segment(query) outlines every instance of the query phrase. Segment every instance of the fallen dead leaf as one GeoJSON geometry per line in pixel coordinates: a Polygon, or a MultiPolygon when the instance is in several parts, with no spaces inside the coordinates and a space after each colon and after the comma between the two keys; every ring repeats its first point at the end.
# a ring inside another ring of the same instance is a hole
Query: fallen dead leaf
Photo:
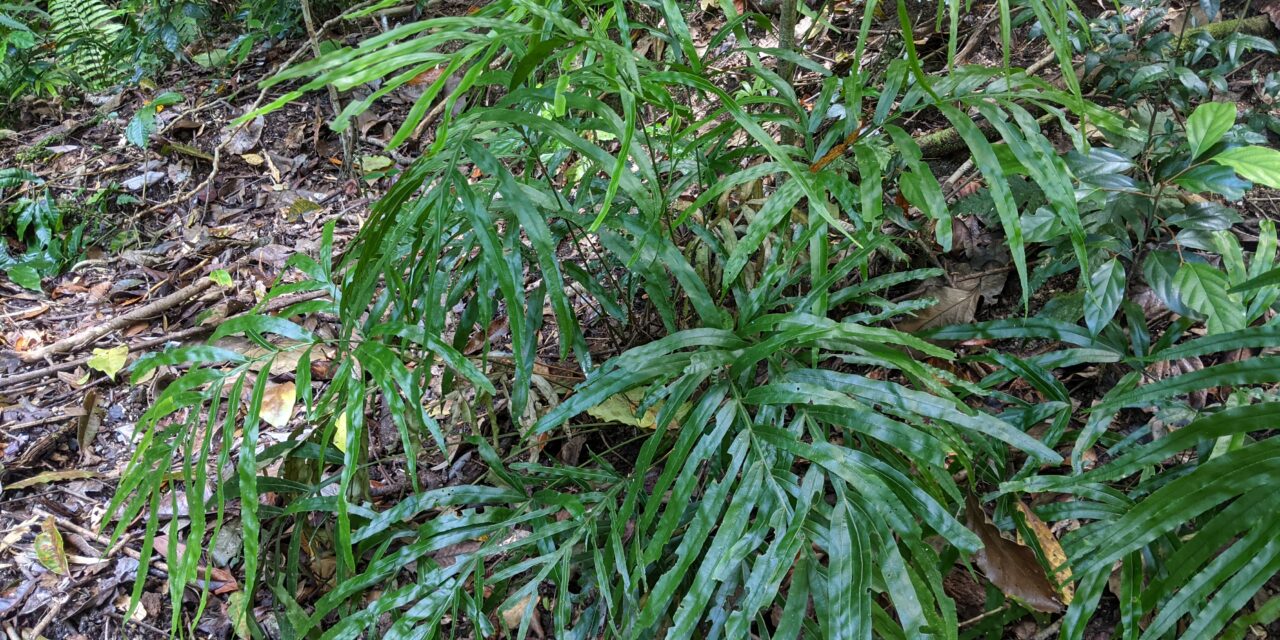
{"type": "Polygon", "coordinates": [[[44,472],[28,478],[4,485],[5,490],[14,490],[42,484],[72,480],[84,479],[98,477],[98,473],[93,471],[71,469],[73,470],[52,471],[44,472]]]}
{"type": "Polygon", "coordinates": [[[39,347],[42,341],[42,336],[40,332],[32,329],[26,329],[21,331],[13,342],[14,351],[23,352],[29,351],[39,347]]]}
{"type": "Polygon", "coordinates": [[[896,328],[904,332],[912,333],[927,329],[951,325],[968,323],[974,320],[978,300],[981,294],[978,280],[972,280],[973,287],[963,289],[944,286],[927,288],[921,297],[937,299],[937,304],[917,312],[916,317],[896,323],[896,328]]]}
{"type": "Polygon", "coordinates": [[[257,146],[262,134],[265,122],[264,118],[260,116],[242,126],[241,128],[224,131],[225,149],[229,154],[242,155],[249,152],[257,146]]]}
{"type": "Polygon", "coordinates": [[[999,529],[992,524],[976,499],[971,496],[966,499],[966,516],[968,527],[977,534],[983,543],[983,548],[974,555],[976,563],[986,577],[1005,594],[1035,610],[1048,613],[1060,612],[1063,608],[1056,591],[1050,583],[1034,553],[1030,548],[1001,536],[999,529]]]}
{"type": "Polygon", "coordinates": [[[126,364],[129,351],[129,346],[124,344],[108,349],[95,348],[86,364],[89,368],[103,373],[113,380],[115,376],[126,364]]]}
{"type": "Polygon", "coordinates": [[[296,398],[296,385],[292,381],[279,384],[268,384],[264,392],[260,416],[264,421],[277,428],[282,428],[287,425],[292,416],[296,398]]]}
{"type": "MultiPolygon", "coordinates": [[[[606,422],[613,422],[646,429],[656,429],[658,413],[663,403],[659,402],[647,408],[642,414],[636,415],[645,397],[644,389],[634,389],[629,391],[613,395],[586,411],[592,416],[606,422]]],[[[672,421],[671,427],[675,427],[679,423],[679,419],[672,421]]]]}
{"type": "Polygon", "coordinates": [[[516,629],[520,624],[526,610],[531,606],[536,608],[539,600],[537,594],[531,593],[514,604],[509,608],[501,611],[504,624],[508,630],[516,629]]]}
{"type": "Polygon", "coordinates": [[[1049,526],[1022,502],[1017,502],[1017,508],[1024,518],[1026,523],[1033,533],[1049,565],[1055,569],[1055,579],[1058,585],[1058,592],[1063,604],[1071,604],[1074,596],[1074,586],[1071,581],[1072,575],[1065,552],[1049,526]]]}
{"type": "Polygon", "coordinates": [[[95,391],[90,389],[85,395],[82,405],[84,413],[77,422],[77,438],[82,460],[89,460],[92,456],[92,445],[101,424],[101,416],[97,413],[98,403],[98,397],[95,391]]]}
{"type": "Polygon", "coordinates": [[[36,537],[34,543],[34,549],[38,560],[42,566],[59,575],[69,575],[68,561],[63,545],[63,541],[52,516],[49,516],[41,524],[41,531],[36,537]]]}

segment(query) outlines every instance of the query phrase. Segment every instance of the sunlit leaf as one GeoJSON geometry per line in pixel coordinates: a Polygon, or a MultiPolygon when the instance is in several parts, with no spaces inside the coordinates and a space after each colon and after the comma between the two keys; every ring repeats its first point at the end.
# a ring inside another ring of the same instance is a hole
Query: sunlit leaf
{"type": "Polygon", "coordinates": [[[95,348],[86,364],[91,369],[102,372],[112,379],[125,366],[130,349],[128,345],[123,344],[107,349],[95,348]]]}
{"type": "Polygon", "coordinates": [[[287,382],[278,384],[268,384],[264,392],[260,416],[263,420],[274,427],[281,428],[285,427],[292,416],[296,399],[296,386],[294,382],[287,382]]]}

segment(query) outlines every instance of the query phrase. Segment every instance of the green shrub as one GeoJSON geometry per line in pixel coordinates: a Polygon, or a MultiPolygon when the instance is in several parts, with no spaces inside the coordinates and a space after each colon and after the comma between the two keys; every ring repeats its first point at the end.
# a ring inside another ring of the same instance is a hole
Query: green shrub
{"type": "MultiPolygon", "coordinates": [[[[954,563],[983,544],[957,517],[968,499],[993,497],[1004,525],[1015,500],[1053,493],[1079,496],[1035,509],[1043,519],[1090,521],[1063,543],[1080,586],[1063,623],[1065,637],[1080,638],[1116,561],[1122,561],[1122,631],[1132,638],[1144,614],[1155,612],[1147,637],[1161,636],[1186,615],[1203,638],[1219,631],[1276,567],[1265,483],[1275,480],[1276,440],[1263,437],[1275,408],[1260,385],[1280,381],[1270,358],[1216,364],[1137,387],[1151,364],[1276,343],[1268,315],[1274,287],[1249,285],[1273,269],[1276,236],[1271,228],[1248,260],[1229,234],[1232,214],[1175,200],[1176,192],[1243,193],[1250,180],[1274,186],[1278,162],[1222,106],[1202,105],[1182,128],[1154,112],[1129,119],[1020,71],[963,67],[928,76],[906,36],[901,59],[840,78],[796,54],[745,46],[748,19],[723,3],[729,19],[700,55],[677,4],[491,2],[470,15],[412,22],[287,70],[269,82],[299,81],[263,113],[328,84],[343,90],[382,81],[366,100],[353,101],[334,124],[340,129],[376,99],[430,70],[440,69],[390,144],[404,143],[438,99],[446,101],[432,143],[377,204],[352,245],[335,261],[330,225],[317,257],[295,256],[288,263],[306,278],[274,287],[268,297],[323,290],[322,299],[223,323],[210,340],[241,334],[263,348],[254,357],[210,344],[167,351],[137,362],[135,380],[164,365],[190,367],[165,389],[139,423],[140,441],[111,509],[123,508],[116,535],[143,515],[147,557],[159,528],[159,501],[187,497],[191,528],[169,527],[170,588],[176,602],[197,579],[206,535],[226,525],[225,504],[239,497],[246,593],[269,587],[286,637],[493,635],[508,621],[523,637],[539,611],[548,611],[554,637],[959,637],[957,611],[942,582],[954,563]],[[1071,319],[1023,318],[930,330],[929,340],[882,325],[929,307],[930,300],[895,300],[892,290],[942,273],[906,265],[916,241],[950,246],[953,213],[904,120],[925,110],[943,115],[961,136],[986,184],[989,215],[1005,233],[1024,308],[1046,278],[1078,270],[1082,300],[1071,319]],[[1194,406],[1191,425],[1153,443],[1107,431],[1123,411],[1227,384],[1238,387],[1226,403],[1194,406]],[[369,506],[370,414],[380,410],[395,424],[413,493],[383,512],[369,506]],[[261,448],[258,437],[273,368],[293,373],[306,420],[284,443],[261,448]],[[937,340],[1047,340],[1071,347],[1024,358],[996,347],[978,355],[1005,368],[976,384],[948,369],[962,356],[937,340]],[[421,490],[417,464],[433,447],[449,460],[459,432],[488,472],[468,484],[421,490]],[[582,413],[606,417],[609,448],[574,466],[538,453],[548,438],[567,437],[582,413]],[[1096,405],[1078,408],[1054,370],[1102,364],[1126,372],[1096,405]],[[336,556],[335,587],[312,604],[293,601],[309,548],[330,544],[336,556]],[[583,327],[588,316],[636,335],[662,329],[600,365],[592,362],[583,327]],[[1181,319],[1159,337],[1127,296],[1139,274],[1181,319]],[[581,368],[586,380],[561,400],[542,368],[546,335],[556,336],[559,360],[581,368]],[[779,55],[821,76],[821,91],[810,109],[765,61],[779,55]],[[728,93],[720,85],[730,53],[748,61],[732,71],[769,90],[728,93]],[[1042,128],[1040,112],[1050,113],[1075,151],[1064,158],[1042,128]],[[472,329],[501,322],[510,337],[468,349],[472,329]],[[1222,261],[1167,261],[1169,244],[1210,252],[1222,261]],[[323,352],[337,367],[315,395],[311,364],[323,352]],[[997,388],[1016,376],[1044,400],[1031,404],[997,388]],[[1101,441],[1117,458],[1086,472],[1082,456],[1101,441]],[[320,313],[339,320],[336,332],[319,336],[300,320],[320,313]],[[426,404],[446,397],[456,401],[451,423],[440,425],[426,404]],[[1029,211],[1010,185],[1024,178],[1044,205],[1029,211]],[[635,54],[637,41],[667,43],[657,60],[635,54]],[[1203,317],[1208,336],[1182,338],[1203,317]],[[259,504],[267,491],[286,498],[281,506],[259,504]],[[839,103],[851,117],[824,118],[839,103]],[[1000,138],[990,143],[975,116],[1000,138]]],[[[1027,5],[1070,71],[1069,3],[1027,5]]],[[[876,8],[869,5],[854,52],[861,58],[876,8]]]]}

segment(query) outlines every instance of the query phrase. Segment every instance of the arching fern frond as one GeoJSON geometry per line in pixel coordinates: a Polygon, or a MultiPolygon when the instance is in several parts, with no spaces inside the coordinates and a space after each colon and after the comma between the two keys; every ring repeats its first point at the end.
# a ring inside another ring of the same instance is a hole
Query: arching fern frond
{"type": "Polygon", "coordinates": [[[66,66],[84,81],[86,88],[95,89],[109,84],[117,78],[118,72],[111,63],[110,51],[116,35],[123,27],[114,20],[120,13],[100,0],[50,0],[50,12],[57,45],[58,56],[66,62],[66,66]]]}

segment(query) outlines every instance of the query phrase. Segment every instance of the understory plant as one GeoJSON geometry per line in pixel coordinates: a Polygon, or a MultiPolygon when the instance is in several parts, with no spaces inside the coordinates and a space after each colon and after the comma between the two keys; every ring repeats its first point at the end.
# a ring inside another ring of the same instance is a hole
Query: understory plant
{"type": "MultiPolygon", "coordinates": [[[[1063,637],[1081,638],[1119,561],[1122,637],[1165,637],[1186,620],[1201,638],[1216,634],[1276,570],[1270,483],[1277,475],[1269,383],[1280,382],[1272,358],[1230,359],[1220,354],[1275,345],[1274,285],[1255,281],[1275,266],[1275,230],[1267,225],[1250,252],[1230,232],[1238,221],[1199,194],[1231,197],[1257,183],[1280,187],[1276,153],[1235,127],[1235,109],[1205,104],[1183,123],[1115,111],[1013,68],[923,68],[908,29],[893,60],[838,77],[796,52],[750,46],[755,19],[722,2],[726,23],[698,46],[677,4],[496,1],[465,15],[408,23],[285,71],[270,82],[295,84],[264,112],[328,84],[344,90],[380,82],[336,119],[337,129],[394,88],[438,70],[389,146],[404,143],[438,99],[445,103],[433,137],[338,257],[328,226],[317,257],[298,255],[264,301],[318,291],[322,297],[221,323],[208,342],[142,358],[132,377],[177,371],[139,423],[139,445],[111,508],[117,537],[139,518],[145,525],[144,559],[166,526],[174,627],[190,587],[207,603],[204,538],[238,526],[244,540],[243,580],[230,608],[237,628],[261,634],[251,610],[269,599],[282,638],[526,636],[532,627],[558,638],[743,637],[959,638],[962,625],[943,579],[993,541],[974,520],[1030,538],[1032,518],[1079,527],[1062,539],[1068,566],[1035,555],[1051,596],[1035,604],[1012,594],[1011,611],[1062,609],[1068,569],[1076,592],[1063,620],[1063,637]],[[921,247],[951,249],[956,216],[906,122],[926,114],[945,119],[963,141],[986,185],[984,214],[1007,243],[1018,318],[911,332],[898,329],[935,300],[901,294],[948,275],[919,254],[921,247]],[[1053,317],[1032,314],[1032,296],[1050,277],[1078,277],[1080,299],[1053,317]],[[1118,379],[1093,406],[1078,406],[1060,377],[1087,364],[1118,379]],[[407,495],[390,505],[373,500],[370,469],[390,464],[401,469],[407,495]],[[285,380],[296,393],[300,415],[268,446],[262,420],[278,408],[285,380]],[[821,87],[810,103],[769,63],[780,58],[818,75],[821,87]],[[1141,282],[1179,318],[1157,327],[1129,296],[1141,282]],[[427,460],[449,469],[464,455],[485,467],[465,482],[430,482],[427,460]],[[1154,404],[1181,427],[1156,440],[1133,416],[1154,404]],[[1196,357],[1222,361],[1154,379],[1153,366],[1196,357]],[[190,519],[161,523],[160,506],[183,497],[190,519]],[[371,446],[376,425],[390,427],[398,452],[371,446]],[[1029,355],[1017,346],[1028,339],[1069,346],[1029,355]],[[297,601],[300,584],[329,583],[324,594],[297,601]],[[1001,367],[981,380],[964,374],[975,361],[1001,367]],[[728,75],[750,77],[752,90],[727,91],[728,75]],[[1015,197],[1013,183],[1033,184],[1033,198],[1015,197]],[[1005,389],[1015,379],[1031,390],[1020,397],[1005,389]],[[317,571],[317,559],[332,558],[331,577],[317,571]]],[[[1069,3],[1027,2],[1070,74],[1069,3]]],[[[855,60],[864,52],[877,8],[868,2],[857,35],[855,60]]]]}

